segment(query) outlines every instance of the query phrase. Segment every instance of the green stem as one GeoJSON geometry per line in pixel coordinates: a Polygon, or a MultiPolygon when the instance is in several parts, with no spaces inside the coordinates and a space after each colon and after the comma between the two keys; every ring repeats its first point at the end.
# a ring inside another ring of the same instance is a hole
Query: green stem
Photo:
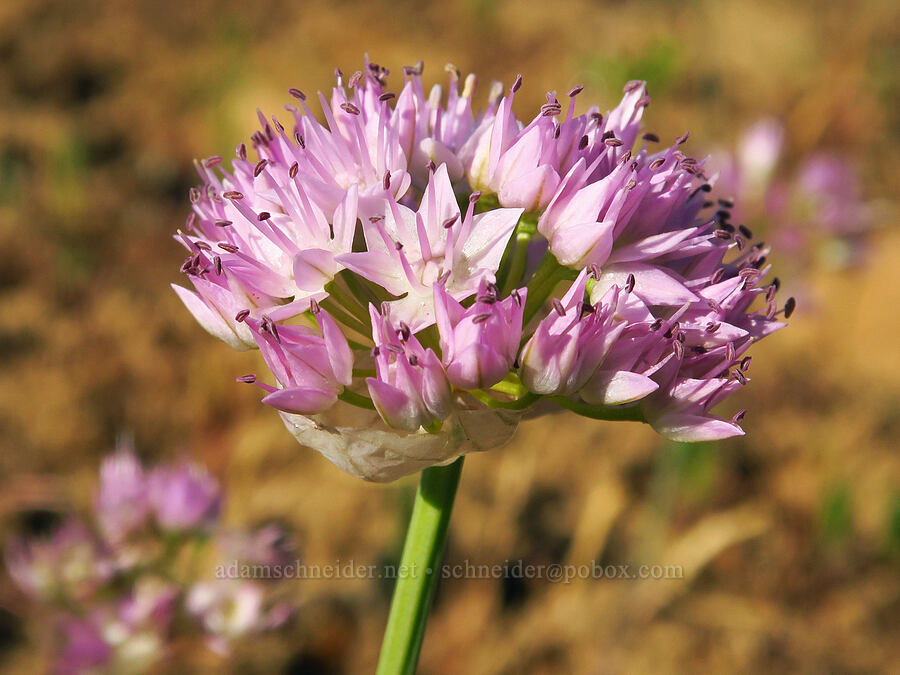
{"type": "Polygon", "coordinates": [[[471,390],[468,393],[489,407],[514,410],[522,410],[529,407],[540,399],[541,396],[530,392],[512,401],[501,401],[493,398],[485,392],[481,390],[471,390]]]}
{"type": "Polygon", "coordinates": [[[514,247],[508,272],[504,282],[501,294],[503,296],[509,295],[514,289],[518,288],[525,270],[527,261],[527,254],[532,235],[529,233],[517,233],[515,239],[514,247]]]}
{"type": "Polygon", "coordinates": [[[505,296],[520,285],[526,268],[529,243],[537,232],[537,219],[536,214],[524,213],[520,218],[516,226],[513,236],[510,241],[497,274],[497,282],[501,289],[501,295],[505,296]]]}
{"type": "Polygon", "coordinates": [[[341,306],[336,303],[332,297],[330,297],[320,302],[320,305],[330,313],[333,318],[363,336],[367,336],[371,335],[371,328],[363,324],[357,319],[343,310],[341,306]]]}
{"type": "Polygon", "coordinates": [[[360,301],[341,287],[336,280],[326,285],[325,289],[343,309],[357,320],[360,324],[366,326],[371,332],[371,320],[367,309],[367,305],[364,306],[360,301]]]}
{"type": "Polygon", "coordinates": [[[377,675],[414,675],[424,635],[427,617],[437,580],[440,576],[439,566],[444,547],[454,500],[464,461],[461,457],[448,466],[427,468],[422,473],[406,537],[377,669],[377,675]]]}
{"type": "Polygon", "coordinates": [[[523,326],[527,325],[552,293],[558,283],[564,279],[575,276],[573,271],[561,265],[552,254],[548,252],[528,284],[528,293],[524,311],[523,326]]]}
{"type": "Polygon", "coordinates": [[[585,403],[560,396],[555,396],[550,399],[562,407],[563,407],[582,416],[598,420],[621,421],[633,421],[644,422],[646,421],[639,407],[595,407],[585,403]]]}
{"type": "Polygon", "coordinates": [[[344,389],[342,393],[337,396],[340,400],[357,407],[371,410],[375,410],[375,406],[371,399],[366,396],[359,394],[348,389],[344,389]]]}

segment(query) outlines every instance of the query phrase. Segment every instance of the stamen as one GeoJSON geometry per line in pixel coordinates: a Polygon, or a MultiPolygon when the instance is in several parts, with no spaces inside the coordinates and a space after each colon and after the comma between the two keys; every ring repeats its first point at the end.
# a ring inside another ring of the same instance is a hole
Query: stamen
{"type": "Polygon", "coordinates": [[[259,213],[257,217],[258,221],[265,221],[271,218],[271,214],[268,212],[263,211],[259,213]]]}
{"type": "Polygon", "coordinates": [[[748,239],[752,239],[753,235],[752,231],[743,224],[738,226],[738,230],[742,235],[748,239]]]}
{"type": "Polygon", "coordinates": [[[290,88],[288,91],[289,94],[295,98],[301,101],[306,101],[306,95],[300,90],[296,88],[290,88]]]}
{"type": "Polygon", "coordinates": [[[349,114],[354,115],[359,115],[360,111],[358,107],[353,104],[349,102],[343,102],[340,106],[343,110],[349,114]]]}
{"type": "Polygon", "coordinates": [[[642,139],[648,142],[659,143],[660,139],[658,135],[653,133],[646,133],[642,135],[642,139]]]}
{"type": "Polygon", "coordinates": [[[483,313],[485,314],[480,314],[475,316],[472,320],[473,324],[479,324],[484,322],[491,318],[491,314],[487,313],[483,313]]]}
{"type": "Polygon", "coordinates": [[[385,92],[379,96],[379,101],[384,102],[388,101],[392,99],[396,96],[394,93],[390,92],[385,92]]]}
{"type": "Polygon", "coordinates": [[[633,273],[629,273],[626,282],[624,289],[625,293],[630,293],[634,291],[636,281],[633,273]]]}
{"type": "Polygon", "coordinates": [[[236,313],[234,318],[236,322],[240,323],[244,321],[251,313],[249,309],[242,309],[236,313]]]}
{"type": "Polygon", "coordinates": [[[560,300],[556,298],[552,298],[552,304],[553,308],[557,313],[557,314],[561,316],[565,316],[566,312],[560,300]]]}
{"type": "Polygon", "coordinates": [[[244,198],[244,196],[241,192],[237,191],[227,191],[223,193],[223,197],[233,200],[240,200],[244,198]]]}
{"type": "Polygon", "coordinates": [[[268,160],[262,158],[255,166],[253,173],[254,177],[258,177],[262,172],[268,164],[268,160]]]}
{"type": "Polygon", "coordinates": [[[522,85],[522,74],[518,74],[511,88],[511,93],[515,93],[519,90],[522,85]]]}
{"type": "Polygon", "coordinates": [[[253,374],[249,374],[236,378],[236,382],[241,383],[254,384],[258,378],[253,374]]]}
{"type": "Polygon", "coordinates": [[[789,297],[785,304],[784,309],[784,315],[786,319],[790,317],[794,312],[796,308],[796,301],[794,297],[789,297]]]}

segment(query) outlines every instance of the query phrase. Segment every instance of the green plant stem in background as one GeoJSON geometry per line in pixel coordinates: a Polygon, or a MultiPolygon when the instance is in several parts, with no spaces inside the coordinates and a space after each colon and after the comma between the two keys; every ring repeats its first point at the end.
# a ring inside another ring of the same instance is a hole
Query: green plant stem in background
{"type": "Polygon", "coordinates": [[[377,669],[377,675],[412,675],[415,671],[425,631],[428,614],[437,580],[440,575],[439,567],[463,463],[461,457],[450,465],[431,467],[423,470],[414,503],[397,577],[377,669]]]}

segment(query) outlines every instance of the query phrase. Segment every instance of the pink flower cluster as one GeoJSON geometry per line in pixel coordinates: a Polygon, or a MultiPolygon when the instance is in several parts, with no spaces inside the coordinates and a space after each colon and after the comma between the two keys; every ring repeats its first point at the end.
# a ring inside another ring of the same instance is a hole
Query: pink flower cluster
{"type": "Polygon", "coordinates": [[[789,156],[794,170],[786,170],[788,155],[785,148],[790,138],[780,121],[766,118],[758,121],[745,130],[735,151],[718,153],[714,160],[718,169],[717,192],[734,199],[734,218],[750,225],[764,236],[773,239],[786,262],[800,271],[815,264],[844,268],[860,265],[866,261],[871,235],[877,223],[876,205],[866,199],[861,178],[852,163],[842,154],[821,150],[806,156],[789,156]]]}
{"type": "Polygon", "coordinates": [[[650,99],[642,82],[628,82],[622,101],[608,113],[592,107],[576,115],[580,86],[569,92],[565,106],[552,91],[530,122],[520,122],[512,111],[522,77],[505,93],[495,82],[482,112],[473,112],[474,75],[461,82],[453,66],[446,95],[439,85],[424,93],[421,64],[404,69],[400,93],[388,91],[386,69],[369,62],[349,78],[340,73],[330,96],[318,95],[325,124],[318,122],[304,94],[296,89],[284,119],[260,117],[261,128],[252,137],[255,160],[241,143],[228,170],[219,156],[196,163],[203,184],[191,191],[192,212],[178,238],[190,253],[182,268],[195,289],[174,288],[207,331],[238,348],[259,347],[275,379],[263,401],[289,415],[316,415],[339,401],[376,409],[389,426],[409,432],[434,432],[471,405],[519,411],[542,397],[590,417],[644,420],[668,438],[685,441],[717,439],[739,434],[741,413],[728,420],[711,414],[711,407],[748,382],[749,345],[784,325],[779,318],[793,312],[793,301],[777,304],[778,279],[768,279],[767,248],[730,223],[728,205],[713,207],[704,161],[683,152],[688,133],[661,148],[657,137],[639,128],[650,99]]]}
{"type": "Polygon", "coordinates": [[[291,551],[283,532],[273,525],[246,532],[226,532],[218,523],[222,495],[218,482],[201,466],[186,462],[162,465],[147,472],[131,449],[123,446],[102,462],[91,528],[73,515],[65,516],[61,524],[47,535],[15,538],[6,549],[6,567],[15,584],[38,606],[42,606],[40,625],[55,632],[57,661],[54,672],[146,672],[166,661],[174,641],[198,636],[211,648],[224,654],[233,640],[277,627],[289,617],[293,608],[275,598],[265,583],[251,579],[220,579],[188,562],[212,547],[216,555],[255,564],[286,564],[291,551]]]}

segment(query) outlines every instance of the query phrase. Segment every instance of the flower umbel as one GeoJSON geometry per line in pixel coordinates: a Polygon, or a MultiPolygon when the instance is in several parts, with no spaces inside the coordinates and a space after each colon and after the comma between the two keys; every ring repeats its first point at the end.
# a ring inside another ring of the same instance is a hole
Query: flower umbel
{"type": "Polygon", "coordinates": [[[218,156],[196,163],[203,184],[191,191],[192,213],[178,238],[190,253],[183,267],[195,290],[175,289],[206,330],[236,347],[258,346],[275,380],[274,386],[246,376],[268,392],[263,401],[279,410],[293,433],[350,473],[373,480],[388,480],[503,441],[518,418],[542,397],[591,418],[642,420],[673,440],[708,440],[740,434],[740,413],[729,420],[712,415],[711,408],[748,382],[749,346],[779,328],[794,309],[793,299],[778,306],[778,280],[768,280],[767,248],[730,222],[730,201],[707,201],[715,181],[705,173],[705,161],[685,154],[688,133],[657,150],[658,136],[640,130],[649,99],[644,82],[628,82],[621,103],[603,114],[596,106],[576,115],[580,86],[570,91],[564,107],[554,91],[526,125],[512,110],[522,77],[506,92],[495,82],[483,112],[473,112],[476,79],[448,66],[450,86],[424,93],[422,63],[403,69],[403,85],[397,94],[388,90],[388,70],[367,61],[361,71],[339,76],[330,96],[318,96],[325,122],[318,123],[303,93],[293,88],[288,124],[260,116],[261,128],[251,137],[255,160],[241,143],[228,171],[218,156]],[[331,409],[344,403],[376,411],[387,428],[335,426],[331,409]]]}

